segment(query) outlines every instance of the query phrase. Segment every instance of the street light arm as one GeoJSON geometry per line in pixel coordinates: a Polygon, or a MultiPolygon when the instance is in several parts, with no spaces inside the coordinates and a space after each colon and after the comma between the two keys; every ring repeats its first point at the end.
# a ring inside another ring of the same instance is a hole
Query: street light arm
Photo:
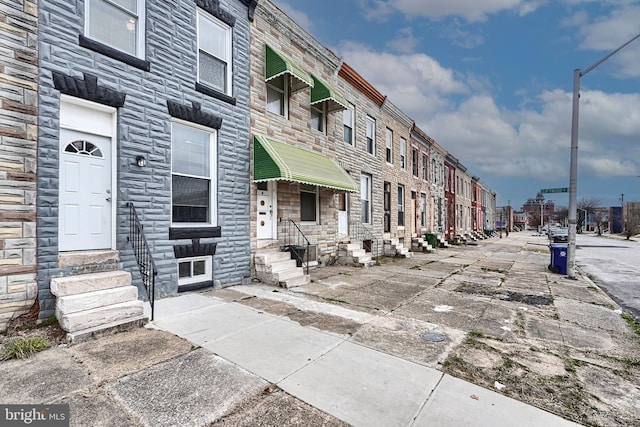
{"type": "Polygon", "coordinates": [[[640,38],[640,33],[635,36],[622,45],[616,49],[612,51],[604,57],[580,73],[580,77],[584,76],[585,75],[615,54],[622,49],[637,39],[640,38]]]}

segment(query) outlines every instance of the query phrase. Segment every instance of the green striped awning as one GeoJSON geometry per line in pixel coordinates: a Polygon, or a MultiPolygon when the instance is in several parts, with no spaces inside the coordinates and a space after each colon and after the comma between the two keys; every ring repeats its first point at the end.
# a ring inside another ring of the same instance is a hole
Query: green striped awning
{"type": "Polygon", "coordinates": [[[350,192],[358,192],[357,185],[347,172],[333,159],[310,151],[298,148],[262,136],[254,135],[254,182],[275,181],[280,180],[291,181],[350,192]]]}
{"type": "Polygon", "coordinates": [[[324,102],[328,102],[328,111],[334,111],[348,109],[348,102],[326,83],[312,74],[311,76],[314,82],[311,92],[311,105],[318,104],[324,102]]]}
{"type": "Polygon", "coordinates": [[[289,74],[292,78],[292,91],[294,92],[301,89],[314,86],[314,82],[309,74],[284,55],[278,52],[265,43],[265,80],[266,82],[285,74],[289,74]]]}

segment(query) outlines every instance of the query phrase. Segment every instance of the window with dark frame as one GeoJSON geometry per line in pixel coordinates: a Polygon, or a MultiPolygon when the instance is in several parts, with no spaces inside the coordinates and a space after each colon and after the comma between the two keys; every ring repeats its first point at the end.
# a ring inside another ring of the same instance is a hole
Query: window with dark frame
{"type": "Polygon", "coordinates": [[[267,103],[266,105],[267,111],[286,117],[288,108],[288,76],[282,75],[272,79],[267,82],[267,103]]]}
{"type": "Polygon", "coordinates": [[[419,160],[418,162],[419,156],[418,148],[412,147],[412,170],[413,176],[418,177],[419,169],[419,160]]]}
{"type": "Polygon", "coordinates": [[[305,222],[317,222],[317,199],[318,195],[316,186],[309,185],[305,184],[300,184],[300,221],[305,222]]]}

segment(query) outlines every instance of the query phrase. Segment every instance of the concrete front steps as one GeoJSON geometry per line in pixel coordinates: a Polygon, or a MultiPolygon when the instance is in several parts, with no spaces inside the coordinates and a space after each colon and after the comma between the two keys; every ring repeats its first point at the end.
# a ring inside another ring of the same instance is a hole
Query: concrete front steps
{"type": "Polygon", "coordinates": [[[131,284],[131,273],[116,269],[119,265],[119,259],[115,261],[103,262],[105,256],[113,257],[112,253],[118,251],[99,251],[92,254],[85,252],[80,254],[70,262],[66,257],[64,261],[74,268],[74,275],[52,278],[50,284],[51,293],[56,296],[55,314],[62,329],[66,331],[68,342],[78,342],[108,330],[121,330],[144,325],[149,320],[144,314],[144,302],[138,299],[138,289],[131,284]]]}
{"type": "Polygon", "coordinates": [[[339,243],[337,255],[338,255],[338,264],[347,265],[352,265],[362,267],[369,267],[375,265],[376,262],[372,259],[370,254],[363,249],[361,243],[339,243]]]}
{"type": "Polygon", "coordinates": [[[437,240],[438,238],[438,247],[442,248],[446,248],[450,247],[450,245],[448,241],[442,235],[438,235],[437,240]]]}
{"type": "Polygon", "coordinates": [[[383,252],[385,256],[393,257],[396,256],[404,258],[412,258],[414,254],[401,244],[398,239],[383,239],[383,248],[384,246],[383,252]]]}
{"type": "Polygon", "coordinates": [[[432,246],[421,237],[416,237],[412,238],[411,250],[414,252],[431,252],[435,249],[432,246]]]}
{"type": "Polygon", "coordinates": [[[296,261],[291,258],[291,253],[280,251],[276,249],[265,249],[263,250],[258,250],[254,256],[254,265],[257,279],[267,284],[287,288],[304,285],[310,282],[310,276],[304,274],[304,268],[296,266],[296,261]]]}

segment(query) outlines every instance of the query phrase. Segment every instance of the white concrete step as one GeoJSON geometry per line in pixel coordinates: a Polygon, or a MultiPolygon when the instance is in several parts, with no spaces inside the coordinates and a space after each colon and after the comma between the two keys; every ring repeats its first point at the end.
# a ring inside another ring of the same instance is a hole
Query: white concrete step
{"type": "Polygon", "coordinates": [[[143,316],[144,310],[144,302],[136,300],[83,311],[63,315],[56,306],[56,316],[62,329],[68,332],[77,332],[81,330],[93,328],[103,325],[137,317],[143,316]]]}
{"type": "Polygon", "coordinates": [[[273,273],[270,275],[274,283],[275,282],[281,282],[286,280],[297,276],[304,275],[304,271],[302,267],[298,267],[290,269],[281,271],[273,273]]]}
{"type": "Polygon", "coordinates": [[[290,253],[285,251],[275,250],[277,251],[260,252],[256,253],[254,257],[254,262],[256,265],[261,264],[263,265],[268,264],[275,262],[283,261],[291,259],[290,253]]]}
{"type": "Polygon", "coordinates": [[[343,250],[348,251],[352,250],[361,249],[361,245],[358,243],[350,243],[346,244],[344,243],[338,245],[338,250],[343,250]]]}
{"type": "Polygon", "coordinates": [[[80,294],[58,297],[56,301],[56,307],[63,316],[73,313],[131,301],[137,301],[138,297],[138,289],[134,286],[129,286],[107,289],[80,294]]]}
{"type": "Polygon", "coordinates": [[[261,271],[267,273],[274,273],[295,268],[296,268],[296,260],[291,259],[289,255],[286,260],[272,262],[267,264],[262,265],[256,264],[256,271],[261,271]]]}
{"type": "Polygon", "coordinates": [[[283,281],[279,282],[279,285],[284,288],[290,288],[304,285],[310,282],[310,276],[308,275],[303,275],[305,274],[293,277],[292,277],[283,281]]]}
{"type": "Polygon", "coordinates": [[[94,273],[71,276],[52,278],[50,283],[51,293],[57,297],[61,297],[80,294],[88,292],[127,286],[131,284],[131,273],[123,271],[108,271],[106,272],[94,273]]]}

